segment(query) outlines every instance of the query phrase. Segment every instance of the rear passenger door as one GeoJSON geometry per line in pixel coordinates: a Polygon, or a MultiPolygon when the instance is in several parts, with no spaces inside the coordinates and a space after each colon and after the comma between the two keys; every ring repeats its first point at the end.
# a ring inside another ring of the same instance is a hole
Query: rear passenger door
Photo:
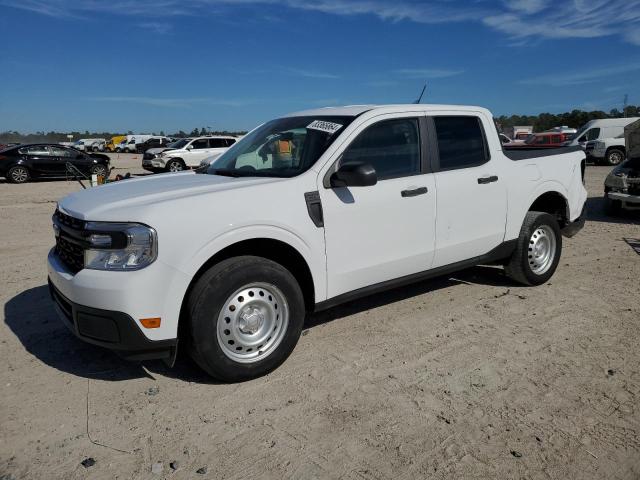
{"type": "Polygon", "coordinates": [[[451,115],[441,115],[429,117],[429,123],[432,127],[430,143],[436,147],[434,166],[437,197],[436,246],[433,268],[471,259],[488,253],[504,241],[507,202],[505,181],[500,175],[500,169],[497,164],[498,158],[492,160],[489,144],[479,115],[464,115],[456,113],[451,115]]]}
{"type": "Polygon", "coordinates": [[[208,157],[212,157],[216,158],[226,151],[228,148],[228,143],[227,139],[217,138],[210,138],[209,141],[209,148],[208,157]]]}
{"type": "Polygon", "coordinates": [[[26,160],[30,169],[35,175],[42,176],[52,176],[56,175],[57,167],[56,157],[52,156],[49,146],[37,145],[23,147],[19,152],[26,156],[26,160]]]}

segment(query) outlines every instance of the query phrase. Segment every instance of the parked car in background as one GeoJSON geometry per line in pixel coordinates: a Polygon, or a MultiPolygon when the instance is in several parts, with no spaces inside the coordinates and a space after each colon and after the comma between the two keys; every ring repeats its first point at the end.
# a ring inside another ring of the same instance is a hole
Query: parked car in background
{"type": "Polygon", "coordinates": [[[15,146],[20,145],[20,143],[14,143],[16,142],[12,143],[0,144],[0,150],[6,149],[15,146]]]}
{"type": "Polygon", "coordinates": [[[106,144],[106,140],[102,138],[84,138],[76,141],[73,145],[77,150],[89,152],[96,151],[103,151],[106,144]]]}
{"type": "Polygon", "coordinates": [[[604,209],[606,214],[613,215],[618,214],[622,209],[633,211],[640,212],[640,157],[634,157],[626,160],[611,171],[605,180],[604,197],[604,209]]]}
{"type": "Polygon", "coordinates": [[[202,160],[208,157],[216,157],[222,154],[237,141],[237,138],[229,136],[206,136],[204,137],[197,137],[180,142],[179,147],[163,151],[160,155],[154,158],[144,159],[143,157],[142,166],[145,170],[156,172],[159,171],[167,171],[176,172],[184,170],[188,168],[198,168],[202,160]]]}
{"type": "Polygon", "coordinates": [[[152,148],[147,150],[143,155],[143,169],[145,164],[146,165],[151,168],[146,168],[147,170],[152,171],[163,171],[163,168],[160,167],[158,162],[156,160],[156,167],[153,166],[153,162],[148,162],[156,159],[160,157],[163,152],[170,150],[182,148],[188,144],[193,138],[184,138],[182,139],[176,139],[174,142],[170,143],[163,147],[152,148]]]}
{"type": "Polygon", "coordinates": [[[577,129],[566,126],[558,126],[560,127],[555,127],[549,130],[551,132],[563,133],[571,135],[575,135],[577,133],[577,129]]]}
{"type": "Polygon", "coordinates": [[[110,139],[106,144],[105,146],[105,150],[111,152],[115,152],[118,145],[122,142],[126,140],[126,135],[118,135],[120,136],[115,136],[110,139]]]}
{"type": "MultiPolygon", "coordinates": [[[[162,358],[172,366],[179,343],[207,373],[221,380],[234,382],[262,376],[278,367],[293,350],[301,334],[307,313],[326,309],[354,299],[481,264],[505,265],[505,273],[514,281],[527,286],[547,284],[560,263],[563,237],[575,235],[584,224],[584,207],[587,195],[584,185],[585,153],[579,148],[566,148],[561,151],[503,151],[490,111],[479,107],[414,105],[332,107],[300,112],[264,123],[226,152],[204,173],[187,172],[141,178],[76,192],[61,200],[53,216],[56,244],[48,256],[49,287],[62,322],[82,340],[116,350],[129,359],[162,358]],[[67,245],[81,234],[84,243],[67,245]]],[[[355,326],[344,333],[345,345],[363,334],[355,326]]]]}
{"type": "Polygon", "coordinates": [[[533,126],[515,126],[511,127],[506,127],[503,131],[508,137],[512,139],[512,142],[523,141],[531,134],[533,133],[533,126]]]}
{"type": "Polygon", "coordinates": [[[171,141],[169,137],[161,136],[154,136],[136,145],[137,153],[145,153],[148,149],[159,148],[167,147],[171,141]]]}
{"type": "Polygon", "coordinates": [[[88,176],[92,174],[107,176],[109,172],[110,159],[107,155],[94,153],[90,154],[69,147],[65,147],[58,144],[27,144],[0,151],[0,175],[6,178],[11,183],[25,183],[32,179],[43,178],[64,178],[70,176],[67,172],[67,163],[71,163],[83,173],[88,176]]]}
{"type": "Polygon", "coordinates": [[[116,152],[129,153],[138,153],[138,145],[143,143],[148,140],[154,137],[153,135],[148,135],[127,135],[126,140],[120,143],[116,148],[116,152]]]}
{"type": "Polygon", "coordinates": [[[503,145],[507,148],[538,149],[539,148],[559,148],[569,139],[570,135],[568,134],[552,132],[543,132],[529,135],[524,142],[514,142],[503,145]]]}
{"type": "Polygon", "coordinates": [[[513,140],[506,135],[502,133],[499,133],[499,138],[500,136],[501,143],[506,144],[511,143],[513,140]]]}
{"type": "Polygon", "coordinates": [[[631,118],[599,119],[590,121],[582,127],[566,145],[569,146],[580,146],[586,150],[587,142],[616,137],[624,133],[625,126],[637,121],[640,117],[633,117],[631,118]]]}
{"type": "Polygon", "coordinates": [[[613,166],[618,165],[624,161],[626,157],[626,151],[625,136],[624,133],[614,138],[606,138],[599,140],[588,142],[586,148],[587,154],[594,159],[595,163],[605,164],[613,166]]]}

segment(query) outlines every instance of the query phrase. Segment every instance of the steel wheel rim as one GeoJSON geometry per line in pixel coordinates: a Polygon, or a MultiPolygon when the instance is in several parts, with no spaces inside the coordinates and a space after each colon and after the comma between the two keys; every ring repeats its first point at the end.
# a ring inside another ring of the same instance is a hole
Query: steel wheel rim
{"type": "Polygon", "coordinates": [[[181,163],[177,162],[171,162],[169,166],[169,170],[172,172],[177,172],[182,171],[182,167],[181,163]]]}
{"type": "Polygon", "coordinates": [[[26,181],[28,177],[28,174],[25,168],[20,167],[15,169],[12,172],[12,176],[13,180],[20,183],[26,181]]]}
{"type": "Polygon", "coordinates": [[[273,285],[265,283],[253,283],[239,289],[226,299],[217,320],[217,335],[218,343],[225,356],[238,363],[254,363],[265,359],[277,349],[286,334],[289,318],[289,309],[285,297],[279,289],[273,285]]]}
{"type": "Polygon", "coordinates": [[[106,169],[103,167],[95,167],[93,173],[96,174],[98,176],[106,176],[106,169]]]}
{"type": "Polygon", "coordinates": [[[619,164],[622,160],[622,155],[618,152],[614,152],[609,155],[609,162],[615,165],[619,164]]]}
{"type": "Polygon", "coordinates": [[[554,261],[557,245],[555,233],[552,228],[547,225],[540,225],[533,233],[530,239],[528,253],[528,259],[529,265],[533,273],[537,275],[541,275],[547,272],[551,267],[554,261]]]}

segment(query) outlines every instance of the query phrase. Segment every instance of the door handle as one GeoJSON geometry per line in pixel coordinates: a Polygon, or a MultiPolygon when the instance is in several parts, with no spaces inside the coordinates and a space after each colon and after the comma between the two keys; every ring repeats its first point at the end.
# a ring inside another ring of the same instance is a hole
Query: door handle
{"type": "Polygon", "coordinates": [[[422,195],[428,193],[428,188],[426,187],[420,187],[418,188],[405,190],[401,191],[401,196],[404,198],[408,197],[412,197],[422,195]]]}
{"type": "Polygon", "coordinates": [[[495,182],[499,181],[498,180],[498,176],[494,176],[496,175],[492,176],[481,177],[477,179],[478,184],[487,184],[495,182]]]}

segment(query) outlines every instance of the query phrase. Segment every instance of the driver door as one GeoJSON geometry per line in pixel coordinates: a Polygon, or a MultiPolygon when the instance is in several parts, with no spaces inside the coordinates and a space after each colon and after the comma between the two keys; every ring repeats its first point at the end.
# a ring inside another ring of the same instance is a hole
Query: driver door
{"type": "Polygon", "coordinates": [[[428,171],[427,153],[424,149],[421,134],[425,135],[423,117],[419,114],[412,116],[394,114],[381,116],[366,123],[347,140],[349,144],[337,161],[320,175],[318,185],[324,216],[327,265],[327,298],[427,270],[431,267],[434,255],[435,235],[436,195],[433,174],[428,171]],[[365,187],[348,187],[330,188],[325,180],[335,168],[350,162],[363,162],[372,165],[376,170],[378,181],[376,185],[365,187]]]}

